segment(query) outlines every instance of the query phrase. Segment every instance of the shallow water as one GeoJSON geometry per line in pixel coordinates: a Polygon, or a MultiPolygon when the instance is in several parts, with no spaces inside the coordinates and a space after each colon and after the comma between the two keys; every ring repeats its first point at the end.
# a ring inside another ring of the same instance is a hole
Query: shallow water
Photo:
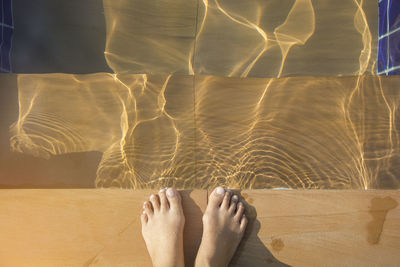
{"type": "Polygon", "coordinates": [[[217,77],[213,76],[143,75],[128,74],[118,75],[100,73],[89,75],[49,74],[39,75],[19,75],[18,79],[20,111],[18,121],[12,125],[10,142],[13,150],[45,158],[66,153],[92,151],[102,152],[102,158],[97,170],[96,187],[110,186],[140,188],[167,186],[175,186],[181,188],[208,188],[220,184],[234,188],[398,188],[400,174],[399,117],[400,93],[397,86],[400,81],[399,77],[364,76],[320,78],[298,77],[275,79],[217,77]]]}
{"type": "MultiPolygon", "coordinates": [[[[55,73],[41,74],[18,74],[15,88],[6,82],[8,76],[2,76],[1,89],[18,91],[18,97],[5,99],[20,109],[7,109],[3,116],[0,137],[5,144],[0,150],[0,187],[88,187],[157,188],[167,186],[182,188],[211,188],[218,184],[234,188],[338,188],[343,189],[400,188],[399,128],[400,80],[396,77],[374,77],[377,47],[378,10],[376,2],[357,0],[318,1],[305,0],[287,1],[278,0],[260,1],[179,0],[175,1],[103,0],[106,29],[104,58],[114,73],[70,74],[55,73]],[[5,129],[11,125],[8,137],[5,129]]],[[[72,31],[77,30],[66,22],[65,27],[72,31]]]]}
{"type": "Polygon", "coordinates": [[[356,75],[375,72],[374,66],[377,56],[378,12],[377,3],[373,1],[353,0],[320,1],[302,0],[252,0],[248,1],[234,0],[178,0],[173,2],[165,0],[155,2],[139,0],[104,0],[104,7],[107,30],[105,56],[109,65],[115,73],[182,74],[194,74],[236,77],[264,77],[356,75]]]}

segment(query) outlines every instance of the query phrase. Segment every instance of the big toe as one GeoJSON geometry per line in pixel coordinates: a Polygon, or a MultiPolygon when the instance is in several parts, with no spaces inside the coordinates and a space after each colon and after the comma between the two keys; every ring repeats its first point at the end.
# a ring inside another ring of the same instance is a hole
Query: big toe
{"type": "Polygon", "coordinates": [[[176,189],[172,188],[168,188],[166,192],[166,196],[167,196],[170,207],[173,210],[178,210],[178,211],[182,209],[181,200],[180,194],[179,193],[176,189]]]}
{"type": "Polygon", "coordinates": [[[224,198],[225,193],[225,189],[221,187],[217,187],[210,195],[209,200],[209,204],[207,204],[211,207],[216,207],[220,206],[224,198]]]}

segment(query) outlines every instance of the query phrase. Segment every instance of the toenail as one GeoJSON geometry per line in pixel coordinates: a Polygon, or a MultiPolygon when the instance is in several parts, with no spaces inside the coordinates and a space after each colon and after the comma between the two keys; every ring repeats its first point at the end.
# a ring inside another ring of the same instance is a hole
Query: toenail
{"type": "Polygon", "coordinates": [[[238,202],[238,196],[237,195],[233,195],[232,198],[232,200],[236,202],[237,200],[238,202]]]}
{"type": "Polygon", "coordinates": [[[159,192],[163,192],[167,189],[163,188],[162,189],[161,188],[159,192]]]}
{"type": "Polygon", "coordinates": [[[224,188],[220,187],[217,187],[216,192],[217,194],[221,194],[221,195],[225,193],[225,192],[224,188]]]}
{"type": "Polygon", "coordinates": [[[153,193],[150,197],[150,199],[155,200],[155,195],[153,193]]]}
{"type": "Polygon", "coordinates": [[[171,197],[175,196],[175,191],[173,189],[169,188],[167,190],[167,195],[171,197]]]}

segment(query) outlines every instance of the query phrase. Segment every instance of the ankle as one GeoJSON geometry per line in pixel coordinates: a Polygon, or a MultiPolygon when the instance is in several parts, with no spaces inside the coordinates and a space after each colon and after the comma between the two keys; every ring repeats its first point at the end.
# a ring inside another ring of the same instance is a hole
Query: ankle
{"type": "Polygon", "coordinates": [[[207,259],[198,255],[196,258],[195,262],[194,267],[213,267],[212,263],[211,265],[211,260],[207,260],[207,259]]]}
{"type": "Polygon", "coordinates": [[[199,251],[195,261],[195,267],[226,267],[229,265],[227,264],[223,264],[220,257],[222,257],[220,254],[219,256],[215,255],[206,255],[203,253],[202,253],[199,251]],[[218,257],[217,259],[216,256],[218,257]]]}
{"type": "Polygon", "coordinates": [[[182,258],[182,260],[176,259],[175,259],[171,261],[165,261],[165,259],[160,259],[160,261],[156,261],[152,262],[153,266],[154,267],[184,267],[184,262],[182,258]]]}

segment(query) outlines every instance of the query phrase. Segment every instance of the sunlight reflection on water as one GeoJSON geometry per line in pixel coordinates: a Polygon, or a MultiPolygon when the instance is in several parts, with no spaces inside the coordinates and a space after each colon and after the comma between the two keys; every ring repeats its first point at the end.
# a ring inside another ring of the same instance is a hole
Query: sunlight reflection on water
{"type": "Polygon", "coordinates": [[[400,94],[398,90],[399,77],[374,77],[377,46],[377,10],[375,2],[359,0],[320,1],[302,0],[291,1],[185,0],[152,2],[140,0],[104,0],[107,35],[105,57],[115,74],[101,73],[83,75],[61,74],[18,74],[19,118],[10,128],[12,150],[44,158],[74,152],[98,151],[103,153],[97,170],[96,187],[153,188],[171,186],[182,188],[211,188],[218,184],[234,188],[399,188],[400,164],[399,114],[400,94]]]}
{"type": "Polygon", "coordinates": [[[104,5],[107,29],[107,39],[105,55],[109,65],[117,73],[180,74],[194,74],[236,77],[264,77],[315,76],[357,75],[374,72],[377,48],[377,23],[378,13],[376,3],[372,1],[354,0],[337,0],[333,5],[331,1],[292,0],[252,0],[248,1],[234,0],[180,0],[172,2],[165,0],[156,3],[140,0],[104,0],[104,5]]]}
{"type": "Polygon", "coordinates": [[[145,75],[134,74],[116,75],[101,73],[89,75],[53,74],[33,75],[19,75],[20,118],[11,128],[11,145],[14,150],[42,157],[81,151],[99,151],[104,153],[97,172],[96,186],[101,187],[111,186],[141,188],[165,186],[174,186],[182,188],[208,188],[220,184],[235,188],[376,188],[385,183],[398,188],[400,171],[396,166],[400,163],[398,110],[400,102],[400,93],[397,86],[400,81],[398,77],[363,76],[320,78],[298,77],[275,79],[217,77],[213,76],[145,75]]]}

